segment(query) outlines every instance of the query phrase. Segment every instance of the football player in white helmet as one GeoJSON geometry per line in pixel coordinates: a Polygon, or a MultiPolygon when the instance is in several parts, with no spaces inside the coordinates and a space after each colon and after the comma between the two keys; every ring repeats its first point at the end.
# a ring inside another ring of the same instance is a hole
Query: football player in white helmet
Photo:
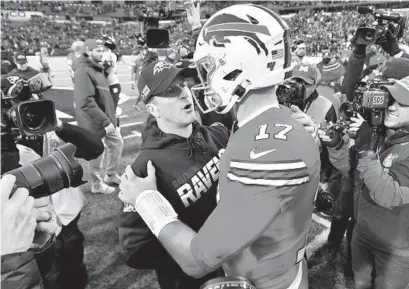
{"type": "MultiPolygon", "coordinates": [[[[252,281],[258,289],[308,289],[307,268],[305,257],[306,240],[313,210],[313,203],[318,186],[320,171],[319,149],[311,135],[297,120],[304,115],[295,110],[295,117],[290,109],[279,105],[275,93],[275,85],[284,80],[286,72],[290,70],[291,58],[287,36],[288,28],[285,22],[275,13],[264,7],[248,4],[240,4],[223,9],[212,16],[202,28],[197,44],[195,55],[196,64],[203,83],[192,89],[198,98],[202,92],[208,108],[200,107],[205,111],[215,110],[220,113],[226,113],[233,108],[237,114],[238,128],[231,137],[220,161],[219,186],[220,199],[215,209],[197,233],[181,222],[169,202],[157,191],[154,167],[148,162],[148,177],[139,179],[129,166],[121,179],[121,192],[119,196],[123,202],[133,204],[151,230],[184,271],[191,276],[200,277],[222,265],[227,276],[242,276],[252,281]]],[[[206,179],[197,179],[197,187],[206,192],[206,179]]]]}
{"type": "Polygon", "coordinates": [[[236,102],[240,102],[250,90],[274,86],[284,80],[285,73],[291,70],[291,53],[287,35],[288,26],[278,15],[263,7],[252,5],[235,5],[216,13],[204,26],[198,37],[196,49],[194,56],[202,83],[192,88],[197,99],[200,92],[204,92],[209,108],[200,107],[204,112],[215,110],[222,114],[228,112],[236,102]]]}

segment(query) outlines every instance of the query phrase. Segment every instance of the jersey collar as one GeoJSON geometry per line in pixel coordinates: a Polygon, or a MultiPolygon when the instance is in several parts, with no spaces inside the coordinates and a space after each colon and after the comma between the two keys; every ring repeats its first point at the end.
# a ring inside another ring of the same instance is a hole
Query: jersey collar
{"type": "Polygon", "coordinates": [[[266,111],[272,108],[280,108],[276,105],[270,105],[265,107],[255,112],[237,124],[239,128],[243,126],[247,123],[251,121],[253,119],[260,115],[266,111]]]}

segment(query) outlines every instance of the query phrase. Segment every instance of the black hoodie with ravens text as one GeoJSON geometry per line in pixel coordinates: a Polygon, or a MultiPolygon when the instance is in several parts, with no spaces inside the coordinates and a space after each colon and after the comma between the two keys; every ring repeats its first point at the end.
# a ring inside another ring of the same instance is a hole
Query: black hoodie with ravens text
{"type": "MultiPolygon", "coordinates": [[[[158,128],[156,121],[153,117],[149,117],[146,128],[142,135],[142,150],[132,166],[135,174],[144,178],[147,174],[146,169],[148,160],[151,160],[156,170],[156,174],[158,190],[163,194],[172,205],[178,214],[181,221],[197,232],[201,227],[214,209],[217,203],[216,199],[219,174],[219,160],[228,140],[228,130],[222,125],[215,125],[210,127],[202,126],[196,122],[193,125],[193,133],[188,139],[172,134],[166,134],[158,128]]],[[[132,206],[125,206],[118,219],[119,225],[119,241],[128,266],[139,269],[152,269],[156,271],[161,288],[193,289],[198,288],[206,281],[217,276],[217,273],[212,273],[200,279],[192,278],[185,274],[179,266],[166,251],[157,239],[150,231],[142,219],[134,210],[132,206]]]]}

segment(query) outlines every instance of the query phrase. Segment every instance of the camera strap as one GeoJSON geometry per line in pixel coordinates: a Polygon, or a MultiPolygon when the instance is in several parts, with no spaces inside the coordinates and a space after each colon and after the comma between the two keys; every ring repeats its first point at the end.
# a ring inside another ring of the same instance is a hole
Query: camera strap
{"type": "Polygon", "coordinates": [[[315,99],[317,99],[318,95],[318,93],[315,89],[312,94],[304,101],[304,105],[303,112],[306,113],[315,99]]]}

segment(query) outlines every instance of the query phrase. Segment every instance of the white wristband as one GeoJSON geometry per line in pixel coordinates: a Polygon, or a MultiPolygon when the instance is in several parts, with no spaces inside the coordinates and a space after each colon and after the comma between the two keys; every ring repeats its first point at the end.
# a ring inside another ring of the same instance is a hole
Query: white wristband
{"type": "Polygon", "coordinates": [[[178,215],[177,214],[169,202],[162,194],[157,191],[153,190],[148,190],[141,193],[137,198],[135,204],[135,209],[143,219],[149,228],[156,237],[158,237],[161,230],[167,225],[177,220],[178,215]]]}

